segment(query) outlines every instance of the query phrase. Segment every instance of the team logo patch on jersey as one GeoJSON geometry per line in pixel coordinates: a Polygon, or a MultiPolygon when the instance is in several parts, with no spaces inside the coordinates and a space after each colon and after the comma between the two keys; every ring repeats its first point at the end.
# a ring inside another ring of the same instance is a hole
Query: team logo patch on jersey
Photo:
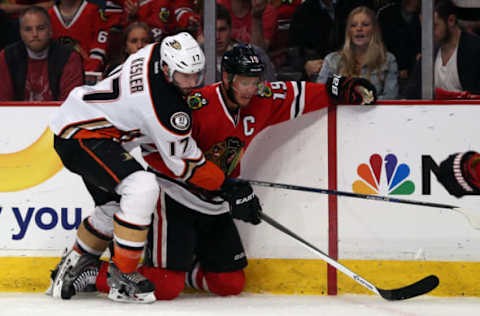
{"type": "Polygon", "coordinates": [[[76,40],[69,36],[62,36],[57,39],[57,41],[61,44],[70,48],[80,54],[84,59],[88,59],[88,55],[87,51],[82,48],[76,40]]]}
{"type": "Polygon", "coordinates": [[[207,151],[205,153],[206,158],[217,165],[227,176],[231,174],[236,167],[240,161],[244,153],[244,147],[245,143],[237,137],[228,137],[227,139],[214,145],[207,151]]]}
{"type": "Polygon", "coordinates": [[[162,7],[158,15],[159,20],[165,23],[167,23],[170,13],[170,11],[166,8],[162,7]]]}
{"type": "Polygon", "coordinates": [[[106,21],[108,20],[108,17],[107,17],[104,9],[99,9],[98,13],[99,12],[100,19],[105,22],[106,21]]]}
{"type": "Polygon", "coordinates": [[[181,50],[182,46],[181,45],[178,41],[174,40],[172,41],[170,41],[169,44],[171,47],[177,50],[181,50]]]}
{"type": "Polygon", "coordinates": [[[170,121],[171,125],[178,130],[183,131],[188,130],[190,127],[190,117],[187,113],[183,112],[176,112],[171,116],[170,121]]]}
{"type": "Polygon", "coordinates": [[[272,96],[272,91],[270,87],[268,86],[262,85],[259,87],[258,94],[260,96],[266,98],[268,98],[272,96]]]}
{"type": "Polygon", "coordinates": [[[206,98],[205,99],[201,93],[202,92],[197,92],[192,95],[189,95],[187,99],[187,103],[189,107],[193,110],[197,110],[208,104],[208,102],[206,98]]]}

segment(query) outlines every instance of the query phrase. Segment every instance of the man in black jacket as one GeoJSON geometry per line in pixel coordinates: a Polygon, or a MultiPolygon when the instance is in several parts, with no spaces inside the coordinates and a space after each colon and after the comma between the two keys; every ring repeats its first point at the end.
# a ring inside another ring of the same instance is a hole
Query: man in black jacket
{"type": "Polygon", "coordinates": [[[49,16],[45,9],[35,6],[31,6],[21,12],[19,17],[21,40],[8,46],[0,54],[0,71],[3,81],[0,87],[0,101],[41,101],[64,100],[73,88],[83,84],[83,67],[80,55],[70,49],[51,40],[52,35],[49,16]]]}
{"type": "MultiPolygon", "coordinates": [[[[480,37],[475,35],[461,30],[457,21],[457,7],[453,4],[452,0],[439,0],[435,2],[434,23],[434,41],[436,48],[434,68],[434,74],[435,88],[444,90],[451,92],[468,92],[468,94],[480,94],[480,58],[480,37]]],[[[407,98],[421,98],[421,69],[419,60],[416,67],[415,73],[409,82],[405,96],[407,98]]]]}
{"type": "Polygon", "coordinates": [[[421,51],[421,27],[419,14],[420,0],[402,0],[397,2],[392,2],[379,9],[378,14],[378,20],[381,27],[383,40],[387,49],[395,55],[398,65],[400,80],[407,80],[409,73],[415,65],[417,56],[421,51]]]}

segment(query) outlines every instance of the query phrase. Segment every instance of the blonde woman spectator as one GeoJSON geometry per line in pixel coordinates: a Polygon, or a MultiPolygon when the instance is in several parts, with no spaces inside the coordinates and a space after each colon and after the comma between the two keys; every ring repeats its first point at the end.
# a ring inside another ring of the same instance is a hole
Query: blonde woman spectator
{"type": "Polygon", "coordinates": [[[387,52],[381,38],[381,34],[374,11],[366,7],[362,6],[354,9],[349,15],[347,21],[347,27],[345,33],[345,42],[343,48],[339,51],[331,53],[326,56],[321,70],[317,78],[317,82],[325,83],[329,77],[336,73],[338,73],[344,76],[355,77],[359,76],[369,80],[375,85],[379,99],[393,99],[397,98],[398,92],[398,68],[395,58],[392,53],[387,52]]]}

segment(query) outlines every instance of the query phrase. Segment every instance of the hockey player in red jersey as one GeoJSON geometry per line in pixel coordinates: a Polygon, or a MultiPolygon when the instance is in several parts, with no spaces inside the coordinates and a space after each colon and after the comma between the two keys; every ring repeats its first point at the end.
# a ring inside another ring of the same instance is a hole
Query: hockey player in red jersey
{"type": "MultiPolygon", "coordinates": [[[[183,96],[201,82],[205,56],[196,41],[187,33],[181,33],[164,39],[161,44],[151,44],[129,57],[122,66],[117,67],[110,76],[93,87],[85,86],[74,88],[49,125],[54,134],[54,146],[67,169],[81,176],[95,203],[95,210],[80,225],[73,249],[64,256],[52,275],[51,293],[54,297],[67,299],[88,285],[88,280],[97,275],[100,264],[99,258],[113,239],[112,260],[108,267],[109,298],[116,301],[147,303],[155,300],[153,283],[137,272],[137,267],[146,241],[149,225],[159,197],[159,186],[153,173],[148,171],[126,150],[141,145],[154,145],[159,153],[155,171],[207,190],[218,190],[225,179],[223,172],[212,162],[207,161],[191,136],[191,113],[183,96]]],[[[175,278],[174,272],[164,277],[175,278]]],[[[242,199],[246,196],[236,194],[237,198],[242,199]]]]}
{"type": "Polygon", "coordinates": [[[118,23],[122,15],[121,7],[115,7],[108,1],[109,5],[102,9],[98,6],[85,0],[61,0],[49,9],[49,13],[52,26],[53,38],[61,42],[72,46],[84,59],[84,71],[102,71],[104,66],[104,62],[109,32],[109,28],[113,25],[118,23]]]}
{"type": "Polygon", "coordinates": [[[440,164],[439,171],[437,175],[438,179],[449,193],[459,198],[466,195],[480,195],[480,154],[473,151],[462,153],[456,153],[451,155],[440,164]]]}
{"type": "MultiPolygon", "coordinates": [[[[158,300],[174,299],[184,288],[184,284],[222,296],[239,294],[243,290],[245,282],[244,268],[248,263],[233,217],[253,224],[259,224],[261,207],[250,185],[244,183],[238,184],[227,181],[223,183],[221,197],[210,197],[200,190],[192,189],[189,185],[173,181],[159,174],[158,180],[161,188],[160,197],[149,234],[144,263],[138,270],[156,285],[155,295],[158,300]],[[240,199],[235,196],[234,192],[245,197],[240,199]]],[[[193,135],[207,157],[222,169],[227,177],[236,177],[239,173],[241,158],[248,145],[259,132],[270,125],[296,118],[306,113],[321,109],[336,103],[373,104],[376,99],[374,87],[365,79],[337,77],[331,79],[327,85],[307,82],[275,82],[263,84],[262,77],[264,65],[250,46],[238,45],[222,57],[223,81],[194,91],[188,96],[188,103],[193,112],[193,135]]],[[[144,158],[155,172],[162,170],[163,163],[155,146],[143,144],[144,158]]],[[[96,281],[97,290],[108,292],[107,275],[109,263],[103,263],[96,281]]],[[[182,151],[184,147],[174,145],[171,152],[182,151]]]]}

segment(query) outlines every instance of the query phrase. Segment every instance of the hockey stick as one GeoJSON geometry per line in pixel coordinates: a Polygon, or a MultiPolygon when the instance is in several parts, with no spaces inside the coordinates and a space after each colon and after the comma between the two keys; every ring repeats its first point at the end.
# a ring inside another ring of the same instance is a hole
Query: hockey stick
{"type": "Polygon", "coordinates": [[[408,286],[390,290],[380,289],[362,277],[352,271],[320,250],[316,247],[288,229],[267,215],[262,211],[260,217],[268,224],[291,237],[314,253],[320,255],[321,258],[329,264],[342,272],[364,287],[373,292],[390,301],[403,300],[418,296],[430,292],[438,286],[439,280],[437,276],[433,275],[428,276],[408,286]]]}
{"type": "Polygon", "coordinates": [[[480,230],[480,211],[477,212],[469,209],[467,209],[452,205],[428,202],[404,199],[400,199],[386,196],[364,194],[341,191],[317,188],[286,184],[275,183],[263,181],[240,179],[232,179],[233,181],[242,182],[247,182],[253,185],[267,187],[310,192],[333,195],[339,196],[343,196],[373,200],[406,204],[448,209],[461,213],[466,217],[473,228],[480,230]]]}

